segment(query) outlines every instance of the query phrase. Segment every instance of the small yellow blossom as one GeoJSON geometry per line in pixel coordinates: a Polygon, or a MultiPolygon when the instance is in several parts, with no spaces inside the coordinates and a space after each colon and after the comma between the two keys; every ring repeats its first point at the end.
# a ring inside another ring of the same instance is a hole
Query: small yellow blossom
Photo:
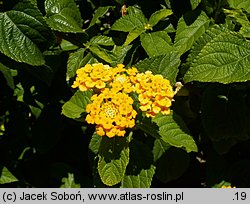
{"type": "Polygon", "coordinates": [[[105,135],[109,137],[120,136],[124,136],[126,132],[125,133],[125,128],[130,128],[134,127],[135,123],[135,118],[137,114],[132,105],[134,100],[126,94],[113,89],[106,88],[98,95],[94,95],[91,97],[92,103],[87,105],[86,110],[87,114],[86,121],[91,124],[97,124],[96,129],[97,134],[101,136],[105,135]]]}

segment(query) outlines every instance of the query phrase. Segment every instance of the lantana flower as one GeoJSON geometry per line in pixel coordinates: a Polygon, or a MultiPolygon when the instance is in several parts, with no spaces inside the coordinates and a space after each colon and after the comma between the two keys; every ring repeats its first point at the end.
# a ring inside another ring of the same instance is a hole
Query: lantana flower
{"type": "Polygon", "coordinates": [[[101,63],[91,64],[93,65],[88,64],[76,71],[77,76],[71,88],[78,88],[82,91],[93,90],[95,94],[91,98],[92,103],[88,104],[86,108],[87,115],[86,120],[87,123],[96,125],[96,133],[101,136],[105,135],[109,137],[120,136],[124,136],[126,132],[125,128],[133,128],[135,125],[135,120],[137,113],[133,108],[134,102],[130,95],[132,92],[137,94],[139,103],[139,110],[146,113],[144,114],[148,117],[154,117],[157,113],[170,114],[170,108],[174,94],[170,81],[166,79],[161,75],[154,75],[151,71],[147,71],[144,73],[139,73],[135,67],[126,69],[125,70],[124,65],[120,64],[113,68],[108,65],[104,65],[101,63]]]}

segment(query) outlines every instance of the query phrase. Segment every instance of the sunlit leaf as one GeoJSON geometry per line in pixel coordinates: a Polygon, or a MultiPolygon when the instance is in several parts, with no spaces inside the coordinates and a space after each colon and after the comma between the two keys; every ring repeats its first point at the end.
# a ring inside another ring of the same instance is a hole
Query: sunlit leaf
{"type": "Polygon", "coordinates": [[[75,183],[74,174],[70,173],[68,173],[68,177],[66,178],[67,177],[62,178],[62,182],[63,184],[59,187],[62,188],[80,188],[80,184],[77,184],[75,183]]]}
{"type": "Polygon", "coordinates": [[[245,9],[249,14],[250,12],[250,1],[248,0],[228,0],[228,2],[230,6],[230,7],[240,9],[238,8],[242,8],[245,9]]]}
{"type": "Polygon", "coordinates": [[[194,17],[196,13],[189,13],[185,15],[179,20],[177,29],[176,34],[174,45],[179,52],[181,54],[182,54],[191,48],[196,40],[204,33],[208,26],[210,22],[209,18],[207,16],[204,12],[201,12],[198,16],[195,21],[192,22],[192,18],[194,17]]]}
{"type": "Polygon", "coordinates": [[[88,104],[92,102],[90,100],[92,93],[89,91],[84,92],[78,91],[71,97],[71,99],[64,104],[62,108],[62,114],[70,118],[76,119],[81,117],[84,112],[85,114],[85,109],[87,105],[88,104]]]}
{"type": "Polygon", "coordinates": [[[137,175],[125,175],[124,179],[123,179],[121,184],[121,188],[149,188],[151,185],[152,180],[155,173],[155,171],[156,167],[153,165],[151,165],[149,169],[142,169],[140,173],[137,175]]]}
{"type": "Polygon", "coordinates": [[[101,143],[102,137],[95,133],[92,135],[92,137],[89,144],[89,149],[95,154],[97,154],[99,152],[99,148],[101,143]]]}
{"type": "Polygon", "coordinates": [[[83,48],[79,49],[79,50],[75,52],[70,54],[67,64],[67,77],[70,78],[74,77],[76,73],[76,70],[80,68],[82,65],[84,53],[84,49],[83,48]]]}
{"type": "Polygon", "coordinates": [[[141,39],[141,43],[143,47],[149,56],[150,57],[152,57],[166,54],[172,51],[173,51],[173,49],[171,39],[167,33],[168,32],[162,31],[157,31],[159,32],[146,33],[142,34],[140,38],[141,39]]]}
{"type": "Polygon", "coordinates": [[[150,16],[149,21],[148,23],[153,26],[157,24],[159,21],[164,19],[169,16],[173,14],[172,10],[168,9],[164,9],[166,8],[159,10],[154,13],[150,16]]]}
{"type": "Polygon", "coordinates": [[[0,184],[3,184],[10,183],[18,181],[18,180],[6,167],[2,167],[4,168],[0,169],[0,184]]]}
{"type": "Polygon", "coordinates": [[[117,137],[109,139],[110,138],[104,137],[103,138],[100,147],[99,152],[98,171],[101,178],[102,182],[108,186],[112,186],[117,184],[120,183],[125,174],[126,168],[128,164],[129,160],[129,149],[127,146],[126,142],[126,138],[122,137],[117,137]]]}
{"type": "Polygon", "coordinates": [[[155,163],[166,151],[166,150],[170,148],[172,146],[170,145],[162,140],[163,139],[156,139],[154,143],[153,151],[154,159],[155,163]]]}
{"type": "Polygon", "coordinates": [[[250,42],[239,36],[235,33],[229,33],[227,32],[217,36],[202,49],[200,53],[192,64],[190,68],[186,74],[184,78],[185,82],[195,81],[208,82],[218,82],[226,84],[234,82],[242,82],[250,80],[250,73],[249,69],[250,57],[250,42]]]}
{"type": "Polygon", "coordinates": [[[191,5],[193,10],[199,5],[202,0],[190,0],[191,5]]]}
{"type": "Polygon", "coordinates": [[[74,33],[83,32],[82,27],[82,21],[80,12],[74,0],[46,0],[45,2],[46,20],[50,27],[55,30],[63,32],[72,32],[74,33]]]}
{"type": "Polygon", "coordinates": [[[155,122],[158,126],[159,128],[159,132],[158,132],[161,137],[160,138],[165,142],[171,145],[176,147],[183,148],[188,152],[192,151],[197,152],[197,147],[193,138],[190,134],[185,124],[181,119],[179,116],[174,113],[170,115],[165,115],[159,114],[151,121],[155,122]]]}

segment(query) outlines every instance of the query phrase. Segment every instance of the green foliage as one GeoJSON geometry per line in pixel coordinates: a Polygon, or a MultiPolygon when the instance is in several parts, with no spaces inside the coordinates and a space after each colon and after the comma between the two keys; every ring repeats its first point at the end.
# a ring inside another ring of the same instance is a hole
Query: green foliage
{"type": "Polygon", "coordinates": [[[236,33],[232,33],[226,32],[216,36],[211,42],[207,43],[205,47],[201,50],[200,54],[196,57],[187,73],[186,74],[184,80],[187,82],[193,81],[210,82],[218,82],[226,84],[234,82],[242,82],[246,81],[250,79],[250,74],[248,70],[248,66],[250,59],[250,54],[249,50],[250,46],[250,42],[240,36],[236,35],[236,33]]]}
{"type": "Polygon", "coordinates": [[[1,169],[0,180],[0,184],[4,184],[18,181],[18,180],[6,167],[2,167],[1,169]]]}
{"type": "Polygon", "coordinates": [[[170,114],[172,115],[163,116],[165,115],[159,115],[155,117],[152,121],[156,123],[159,128],[158,132],[161,137],[160,138],[165,142],[171,145],[172,146],[178,147],[182,147],[188,152],[194,151],[197,152],[197,147],[193,138],[189,135],[189,131],[179,116],[175,114],[170,114]]]}
{"type": "Polygon", "coordinates": [[[72,118],[77,119],[75,118],[80,118],[85,111],[87,104],[91,103],[90,99],[92,94],[90,91],[86,92],[77,91],[71,98],[71,99],[64,104],[62,108],[62,114],[70,118],[72,118]]]}
{"type": "Polygon", "coordinates": [[[152,14],[149,19],[148,23],[152,26],[156,25],[159,21],[171,15],[172,14],[173,14],[172,10],[168,9],[162,9],[160,10],[159,10],[152,14]]]}
{"type": "Polygon", "coordinates": [[[171,39],[167,33],[163,31],[157,31],[159,32],[146,33],[142,34],[141,37],[141,43],[143,47],[149,56],[150,57],[158,56],[161,55],[166,54],[172,51],[173,49],[171,39]]]}
{"type": "Polygon", "coordinates": [[[178,50],[180,54],[182,54],[191,48],[196,40],[203,34],[208,27],[210,22],[210,20],[204,12],[202,11],[200,14],[196,12],[194,13],[188,13],[183,16],[178,22],[178,23],[175,40],[174,45],[177,51],[178,50]],[[192,22],[194,15],[198,15],[196,19],[192,22]]]}
{"type": "Polygon", "coordinates": [[[240,8],[245,9],[249,14],[250,12],[250,2],[247,0],[228,0],[228,2],[230,6],[230,7],[240,9],[240,8]]]}
{"type": "Polygon", "coordinates": [[[59,187],[62,188],[80,188],[80,185],[75,183],[74,178],[74,174],[68,173],[68,178],[62,178],[62,182],[63,184],[59,187]]]}
{"type": "Polygon", "coordinates": [[[141,171],[138,175],[125,175],[122,181],[121,186],[123,188],[149,188],[151,185],[152,179],[155,173],[155,166],[151,165],[150,168],[145,170],[143,168],[141,171]]]}
{"type": "Polygon", "coordinates": [[[39,48],[44,47],[47,43],[46,49],[53,39],[53,34],[50,29],[46,24],[41,13],[38,8],[27,0],[22,3],[19,3],[13,10],[4,12],[0,12],[0,35],[3,40],[0,41],[0,51],[4,54],[13,59],[19,62],[27,63],[35,66],[42,65],[45,63],[42,52],[39,48]]]}
{"type": "Polygon", "coordinates": [[[98,165],[98,171],[100,175],[102,182],[108,186],[112,186],[119,183],[122,179],[124,176],[129,160],[129,148],[127,147],[126,140],[125,138],[117,138],[107,139],[104,137],[101,142],[99,152],[100,150],[98,165]]]}
{"type": "Polygon", "coordinates": [[[199,5],[202,0],[190,0],[191,5],[193,10],[199,5]]]}
{"type": "Polygon", "coordinates": [[[47,0],[43,1],[21,0],[17,1],[1,1],[0,24],[0,160],[0,187],[59,187],[63,188],[86,187],[110,187],[133,188],[166,187],[219,187],[230,184],[237,187],[249,187],[250,133],[249,123],[250,119],[250,66],[250,0],[200,0],[178,1],[162,0],[152,1],[148,0],[142,1],[47,0]],[[135,120],[135,127],[126,129],[125,137],[102,137],[97,134],[96,125],[86,123],[86,106],[90,104],[92,95],[98,94],[98,90],[92,89],[85,92],[71,88],[78,69],[92,63],[101,63],[113,66],[122,63],[126,68],[135,67],[141,72],[150,71],[154,74],[159,74],[169,80],[175,92],[172,102],[171,114],[165,115],[159,113],[153,118],[147,117],[140,111],[138,95],[133,92],[134,108],[138,113],[135,120]]]}
{"type": "Polygon", "coordinates": [[[55,30],[63,32],[74,32],[72,33],[82,32],[82,22],[81,15],[77,6],[73,0],[46,0],[45,2],[46,20],[50,27],[55,30]]]}
{"type": "Polygon", "coordinates": [[[14,80],[10,69],[2,64],[1,62],[0,65],[0,70],[2,73],[6,81],[8,86],[12,89],[15,89],[14,80]]]}

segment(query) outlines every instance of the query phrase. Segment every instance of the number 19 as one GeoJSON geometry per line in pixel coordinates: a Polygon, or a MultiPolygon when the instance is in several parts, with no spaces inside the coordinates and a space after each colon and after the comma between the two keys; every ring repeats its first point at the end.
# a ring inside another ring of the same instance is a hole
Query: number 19
{"type": "Polygon", "coordinates": [[[242,193],[237,192],[235,193],[236,199],[237,200],[246,200],[246,192],[240,192],[242,193]]]}

